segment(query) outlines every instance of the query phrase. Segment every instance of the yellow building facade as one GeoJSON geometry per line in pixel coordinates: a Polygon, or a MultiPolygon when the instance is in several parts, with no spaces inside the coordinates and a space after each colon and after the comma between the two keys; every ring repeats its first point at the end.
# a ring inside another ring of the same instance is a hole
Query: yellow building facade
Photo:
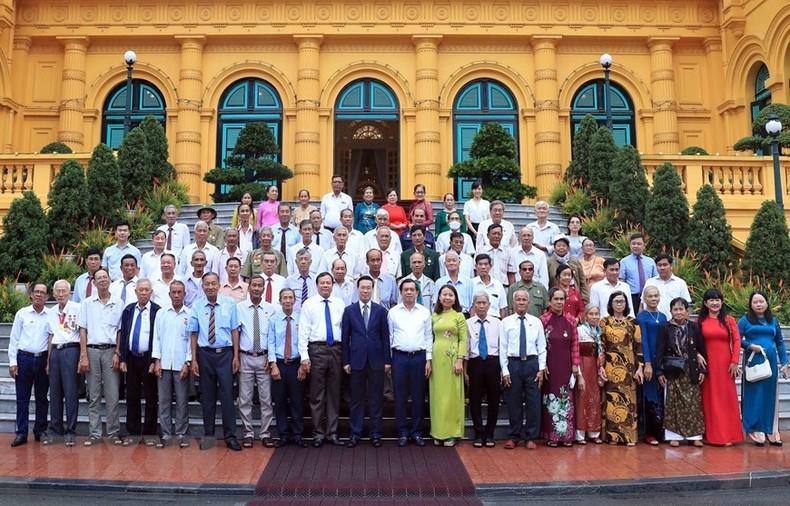
{"type": "MultiPolygon", "coordinates": [[[[0,8],[0,147],[6,155],[35,152],[50,141],[62,141],[78,153],[89,152],[97,143],[118,140],[117,101],[125,98],[126,67],[122,58],[127,49],[135,50],[135,111],[147,104],[159,113],[170,143],[171,160],[194,201],[209,201],[213,187],[202,182],[202,174],[219,165],[243,122],[257,118],[271,124],[282,147],[281,161],[293,169],[296,176],[283,184],[283,198],[292,200],[303,187],[316,196],[328,191],[333,172],[345,174],[352,195],[364,184],[398,188],[409,199],[414,183],[424,183],[432,200],[455,189],[446,169],[462,158],[476,127],[489,121],[505,122],[516,136],[524,183],[537,185],[541,197],[549,192],[570,160],[573,127],[584,112],[602,112],[600,54],[612,54],[611,80],[618,94],[612,101],[621,142],[632,142],[647,160],[675,160],[682,149],[693,144],[722,157],[693,181],[712,181],[723,165],[736,167],[732,144],[749,133],[754,109],[771,102],[787,103],[790,93],[790,4],[785,0],[697,0],[656,2],[651,0],[527,1],[247,1],[225,2],[81,0],[59,1],[1,0],[0,8]]],[[[721,190],[721,194],[754,196],[753,180],[745,190],[721,190]]],[[[771,199],[770,173],[759,182],[762,194],[771,199]]],[[[733,179],[725,167],[720,180],[733,179]]]]}

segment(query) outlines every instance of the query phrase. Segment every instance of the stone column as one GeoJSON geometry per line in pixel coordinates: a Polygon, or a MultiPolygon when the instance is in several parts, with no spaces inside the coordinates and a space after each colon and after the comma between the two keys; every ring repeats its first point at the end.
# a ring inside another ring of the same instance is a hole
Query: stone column
{"type": "Polygon", "coordinates": [[[202,61],[205,38],[201,36],[189,36],[175,36],[181,47],[181,56],[178,89],[178,101],[177,105],[178,117],[175,150],[174,165],[179,181],[187,186],[189,196],[192,201],[197,201],[205,198],[203,189],[201,161],[201,120],[200,115],[202,106],[201,101],[203,85],[202,61]]]}
{"type": "Polygon", "coordinates": [[[76,152],[84,151],[84,139],[83,124],[85,103],[86,69],[86,55],[89,43],[88,37],[82,36],[65,36],[56,38],[64,45],[64,59],[62,75],[62,98],[59,109],[59,120],[58,141],[66,144],[76,152]]]}
{"type": "MultiPolygon", "coordinates": [[[[319,70],[320,48],[323,40],[323,36],[307,35],[295,35],[294,39],[298,46],[298,63],[297,80],[295,149],[294,153],[295,193],[306,188],[315,196],[319,197],[329,189],[329,177],[322,187],[321,180],[319,119],[320,91],[319,70]]],[[[295,199],[297,195],[283,195],[283,199],[295,199]]],[[[327,166],[326,171],[331,175],[333,168],[327,166]]]]}
{"type": "MultiPolygon", "coordinates": [[[[18,103],[24,102],[24,91],[27,85],[27,79],[28,59],[32,42],[31,36],[15,36],[13,40],[13,47],[12,60],[10,66],[11,75],[9,80],[11,84],[11,90],[5,90],[7,96],[12,97],[18,103]]],[[[14,124],[16,112],[12,107],[2,110],[2,141],[5,152],[15,152],[14,145],[19,146],[20,137],[14,128],[14,124]]]]}
{"type": "Polygon", "coordinates": [[[651,37],[648,41],[651,59],[651,94],[653,98],[654,120],[653,148],[655,153],[674,154],[679,152],[679,138],[677,118],[677,110],[672,45],[679,38],[657,38],[651,37]]]}
{"type": "MultiPolygon", "coordinates": [[[[412,39],[416,49],[415,118],[416,127],[415,136],[415,183],[423,183],[426,188],[426,198],[430,200],[440,200],[442,169],[440,159],[439,104],[438,56],[438,46],[442,38],[439,34],[434,36],[416,36],[412,39]]],[[[408,189],[402,188],[401,193],[406,194],[408,189]]]]}
{"type": "Polygon", "coordinates": [[[535,61],[535,73],[534,71],[536,109],[535,122],[536,131],[535,136],[535,154],[536,182],[524,181],[530,184],[535,183],[537,187],[538,198],[543,198],[549,194],[562,170],[560,160],[561,147],[559,125],[559,92],[556,65],[556,47],[561,36],[541,36],[533,38],[532,43],[535,61]]]}

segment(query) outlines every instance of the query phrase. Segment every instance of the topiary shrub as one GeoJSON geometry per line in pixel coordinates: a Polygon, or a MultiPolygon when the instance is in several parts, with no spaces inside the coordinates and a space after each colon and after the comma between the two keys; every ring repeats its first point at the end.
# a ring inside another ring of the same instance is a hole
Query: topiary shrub
{"type": "Polygon", "coordinates": [[[122,182],[117,160],[111,148],[104,144],[98,144],[94,149],[86,171],[87,198],[88,208],[96,225],[100,227],[116,223],[120,218],[120,211],[125,207],[122,182]]]}
{"type": "Polygon", "coordinates": [[[172,164],[168,161],[169,155],[168,142],[164,128],[154,116],[150,115],[144,118],[137,128],[145,135],[147,142],[151,167],[151,174],[154,179],[160,182],[165,182],[174,178],[175,174],[175,170],[172,164]]]}
{"type": "Polygon", "coordinates": [[[48,248],[49,242],[49,228],[46,215],[38,198],[33,191],[25,191],[23,196],[12,201],[9,210],[3,218],[3,234],[0,238],[0,277],[17,278],[24,282],[33,281],[37,279],[41,272],[42,266],[42,259],[48,248]]]}
{"type": "Polygon", "coordinates": [[[42,147],[39,154],[72,154],[73,150],[67,145],[63,143],[59,142],[52,142],[42,147]]]}
{"type": "Polygon", "coordinates": [[[742,138],[736,142],[733,148],[737,151],[750,151],[755,152],[760,149],[764,150],[766,154],[770,153],[770,146],[774,140],[765,132],[765,126],[772,114],[776,114],[783,126],[782,131],[778,137],[780,148],[790,148],[790,106],[783,104],[775,103],[767,106],[761,110],[755,118],[752,124],[752,135],[747,137],[742,138]]]}
{"type": "Polygon", "coordinates": [[[688,243],[689,249],[697,254],[701,269],[719,277],[723,277],[729,268],[730,260],[729,250],[732,239],[732,231],[725,214],[725,208],[722,201],[713,186],[706,184],[699,188],[696,195],[696,201],[693,206],[689,226],[690,233],[688,243]]]}
{"type": "Polygon", "coordinates": [[[80,230],[87,226],[91,216],[88,206],[88,193],[83,166],[73,158],[63,162],[59,171],[54,180],[48,196],[48,202],[49,208],[47,216],[50,233],[50,248],[54,253],[70,251],[79,240],[80,236],[80,230]]]}
{"type": "Polygon", "coordinates": [[[599,127],[593,116],[588,114],[581,120],[578,130],[575,132],[572,143],[572,159],[565,173],[565,181],[578,188],[587,189],[590,177],[589,168],[589,152],[593,136],[599,127]]]}
{"type": "Polygon", "coordinates": [[[512,135],[501,125],[497,123],[489,123],[484,125],[474,137],[469,153],[470,159],[453,165],[448,171],[448,178],[476,178],[481,181],[484,191],[483,196],[489,200],[502,200],[506,202],[521,202],[525,197],[533,198],[537,196],[537,191],[536,187],[521,183],[521,170],[516,158],[516,143],[512,135]]]}
{"type": "Polygon", "coordinates": [[[741,265],[744,275],[756,276],[776,290],[783,284],[783,280],[790,271],[790,236],[788,236],[788,228],[785,216],[775,201],[766,199],[762,204],[753,221],[745,247],[745,252],[741,265]]]}
{"type": "Polygon", "coordinates": [[[640,224],[644,223],[645,204],[649,196],[649,189],[645,170],[641,163],[641,157],[638,151],[631,145],[626,145],[619,149],[611,165],[611,180],[609,192],[609,201],[611,206],[618,210],[616,224],[624,228],[630,224],[640,224]]]}
{"type": "Polygon", "coordinates": [[[653,253],[680,251],[685,250],[688,234],[689,212],[688,201],[682,190],[682,182],[677,170],[673,164],[667,162],[660,166],[656,171],[653,178],[653,185],[646,205],[644,226],[652,238],[648,243],[649,250],[653,253]]]}
{"type": "Polygon", "coordinates": [[[123,195],[125,203],[129,208],[133,208],[153,185],[153,174],[146,136],[139,128],[135,128],[123,139],[118,150],[118,165],[121,179],[123,183],[123,195]]]}
{"type": "Polygon", "coordinates": [[[605,127],[600,127],[592,136],[590,143],[588,162],[589,179],[587,187],[592,197],[605,203],[608,203],[610,199],[611,168],[612,162],[617,154],[618,150],[611,132],[605,127]]]}
{"type": "Polygon", "coordinates": [[[700,147],[696,146],[690,146],[685,148],[681,151],[681,155],[687,156],[698,155],[703,156],[707,156],[708,152],[704,149],[700,147]]]}
{"type": "Polygon", "coordinates": [[[240,195],[221,192],[221,185],[238,185],[245,183],[251,187],[257,186],[265,191],[265,185],[258,181],[274,181],[281,182],[294,176],[293,172],[286,166],[276,161],[276,157],[280,152],[280,148],[270,128],[264,123],[248,123],[240,132],[232,154],[225,161],[226,167],[212,169],[203,176],[204,181],[217,185],[217,190],[212,195],[215,202],[238,202],[240,195]]]}

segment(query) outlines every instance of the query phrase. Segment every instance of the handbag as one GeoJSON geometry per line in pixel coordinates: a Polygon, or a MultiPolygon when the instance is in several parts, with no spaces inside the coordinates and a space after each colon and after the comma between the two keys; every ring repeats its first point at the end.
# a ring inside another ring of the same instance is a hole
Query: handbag
{"type": "Polygon", "coordinates": [[[662,363],[662,367],[665,377],[669,379],[675,379],[681,376],[684,372],[686,364],[686,360],[684,357],[674,356],[664,356],[662,363]]]}
{"type": "Polygon", "coordinates": [[[770,364],[763,349],[761,353],[765,359],[763,362],[754,365],[750,365],[754,357],[756,352],[752,351],[746,363],[745,372],[745,379],[750,382],[758,382],[772,377],[772,372],[770,364]]]}

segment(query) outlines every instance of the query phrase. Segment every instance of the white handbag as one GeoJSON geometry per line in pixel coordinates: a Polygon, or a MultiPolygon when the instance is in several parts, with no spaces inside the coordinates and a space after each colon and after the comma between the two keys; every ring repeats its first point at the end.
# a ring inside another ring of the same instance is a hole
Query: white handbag
{"type": "Polygon", "coordinates": [[[756,352],[752,351],[746,363],[745,372],[745,379],[750,382],[757,382],[772,377],[772,372],[770,364],[763,349],[761,353],[765,359],[763,362],[755,365],[750,365],[754,357],[756,352]]]}

